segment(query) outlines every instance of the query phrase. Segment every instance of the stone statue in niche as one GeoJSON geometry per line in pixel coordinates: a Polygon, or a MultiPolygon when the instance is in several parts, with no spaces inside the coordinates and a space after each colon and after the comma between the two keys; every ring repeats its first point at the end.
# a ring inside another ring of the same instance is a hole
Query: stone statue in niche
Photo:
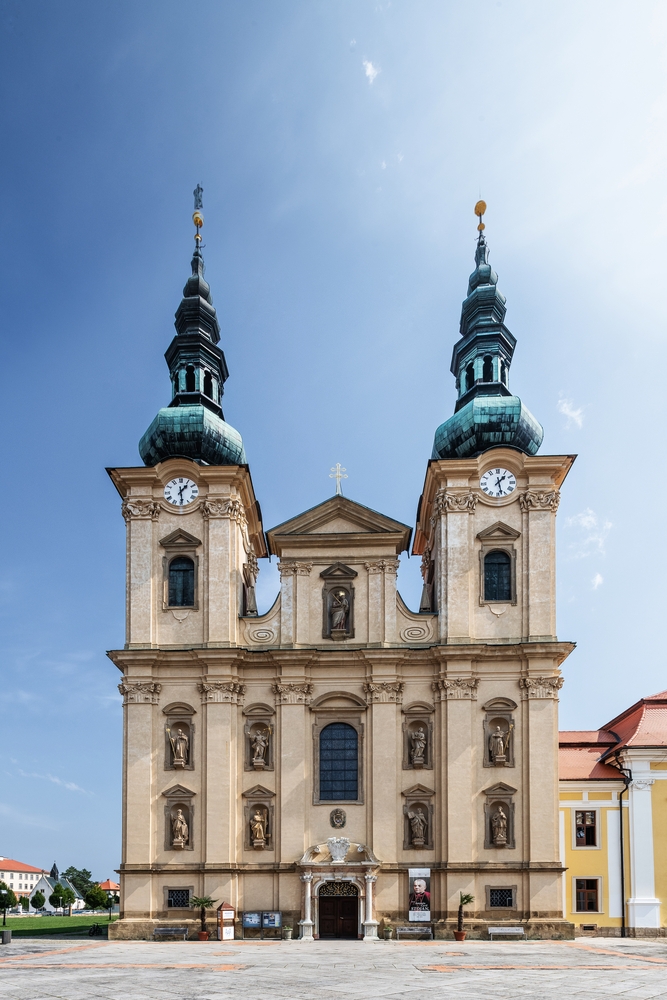
{"type": "Polygon", "coordinates": [[[346,814],[344,810],[340,808],[334,808],[330,814],[330,824],[333,828],[340,829],[346,825],[346,814]]]}
{"type": "Polygon", "coordinates": [[[181,808],[178,808],[176,814],[172,819],[172,846],[176,849],[183,849],[188,842],[189,832],[188,825],[184,816],[181,808]]]}
{"type": "Polygon", "coordinates": [[[266,815],[264,811],[261,807],[256,807],[254,810],[250,820],[250,826],[252,845],[256,848],[263,848],[266,844],[266,815]]]}
{"type": "Polygon", "coordinates": [[[411,748],[410,749],[410,759],[412,766],[416,768],[423,767],[425,763],[425,757],[427,742],[427,738],[426,733],[423,727],[419,726],[418,728],[410,733],[411,748]]]}
{"type": "Polygon", "coordinates": [[[188,761],[189,738],[180,727],[176,730],[176,734],[172,735],[171,729],[167,726],[167,733],[173,756],[173,766],[176,768],[183,768],[187,765],[188,761]]]}
{"type": "Polygon", "coordinates": [[[349,601],[345,590],[339,589],[332,592],[331,615],[331,632],[332,638],[341,638],[347,636],[347,622],[349,610],[349,601]]]}
{"type": "Polygon", "coordinates": [[[421,807],[417,807],[414,811],[409,811],[407,815],[410,823],[411,835],[411,842],[413,847],[423,847],[426,841],[427,823],[426,815],[421,807]]]}
{"type": "Polygon", "coordinates": [[[493,764],[505,764],[508,759],[508,751],[514,725],[510,725],[506,733],[503,732],[500,726],[496,726],[495,730],[489,735],[489,753],[490,759],[493,764]]]}
{"type": "Polygon", "coordinates": [[[270,730],[266,729],[261,729],[251,735],[252,761],[252,766],[256,769],[264,769],[267,762],[267,755],[269,743],[270,730]]]}
{"type": "Polygon", "coordinates": [[[507,833],[508,823],[507,816],[501,804],[491,817],[492,839],[494,846],[506,846],[507,842],[507,833]]]}

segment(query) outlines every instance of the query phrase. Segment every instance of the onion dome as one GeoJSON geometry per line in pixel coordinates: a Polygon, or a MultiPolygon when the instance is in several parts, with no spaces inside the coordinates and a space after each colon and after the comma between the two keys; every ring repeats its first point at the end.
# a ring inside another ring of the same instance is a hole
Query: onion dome
{"type": "Polygon", "coordinates": [[[172,385],[172,399],[170,405],[160,410],[139,443],[140,455],[145,464],[151,466],[170,458],[185,457],[210,465],[228,465],[245,464],[246,458],[240,434],[224,420],[221,402],[228,371],[223,351],[217,346],[220,338],[220,329],[209,286],[204,277],[204,267],[199,230],[204,221],[201,212],[201,189],[199,185],[195,192],[195,212],[193,219],[197,227],[196,246],[192,261],[192,273],[185,285],[181,302],[175,315],[176,334],[165,354],[172,385]]]}
{"type": "Polygon", "coordinates": [[[468,292],[462,306],[460,329],[461,337],[454,347],[451,368],[456,378],[458,396],[454,415],[436,430],[432,458],[441,459],[473,457],[492,447],[508,446],[530,455],[536,454],[542,442],[544,430],[518,397],[509,390],[509,372],[517,340],[505,325],[506,299],[497,286],[498,276],[488,262],[489,252],[483,232],[482,216],[487,206],[479,201],[475,209],[480,219],[474,270],[469,279],[468,292]]]}

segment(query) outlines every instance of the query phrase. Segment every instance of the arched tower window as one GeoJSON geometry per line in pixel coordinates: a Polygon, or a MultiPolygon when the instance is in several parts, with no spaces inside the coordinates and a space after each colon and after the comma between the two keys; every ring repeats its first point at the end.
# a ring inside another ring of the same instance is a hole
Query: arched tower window
{"type": "Polygon", "coordinates": [[[168,589],[168,603],[170,607],[194,607],[194,575],[195,571],[194,562],[190,557],[178,556],[172,560],[169,566],[168,589]]]}
{"type": "Polygon", "coordinates": [[[483,361],[483,382],[489,382],[493,381],[493,360],[491,355],[485,355],[483,361]]]}
{"type": "Polygon", "coordinates": [[[344,723],[332,723],[324,728],[320,735],[320,801],[358,800],[358,734],[354,727],[344,723]]]}
{"type": "Polygon", "coordinates": [[[471,362],[466,368],[465,373],[465,391],[471,389],[474,384],[475,380],[474,366],[471,362]]]}
{"type": "Polygon", "coordinates": [[[207,370],[204,375],[204,386],[203,391],[206,396],[213,399],[213,383],[211,374],[207,370]]]}
{"type": "Polygon", "coordinates": [[[489,601],[512,601],[511,563],[510,554],[502,550],[493,550],[484,557],[484,600],[489,601]]]}
{"type": "Polygon", "coordinates": [[[186,382],[185,391],[189,393],[193,393],[196,391],[195,384],[195,374],[193,365],[188,365],[186,371],[186,382]]]}

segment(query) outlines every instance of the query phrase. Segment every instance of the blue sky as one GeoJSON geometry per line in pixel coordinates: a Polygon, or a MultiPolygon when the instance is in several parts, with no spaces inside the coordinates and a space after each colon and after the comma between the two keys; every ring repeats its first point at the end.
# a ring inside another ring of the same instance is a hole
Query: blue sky
{"type": "MultiPolygon", "coordinates": [[[[664,621],[665,319],[664,305],[667,9],[661,2],[448,2],[444,0],[226,0],[114,2],[0,1],[1,243],[4,553],[0,574],[0,641],[3,766],[0,854],[38,865],[87,866],[102,880],[119,862],[121,715],[117,672],[104,652],[123,643],[124,524],[105,466],[139,464],[137,441],[170,393],[164,356],[192,251],[192,188],[204,185],[206,262],[230,372],[224,400],[226,417],[243,435],[267,528],[321,501],[333,491],[328,469],[339,460],[347,469],[346,495],[412,525],[435,429],[453,411],[454,387],[449,365],[475,246],[474,202],[483,195],[491,257],[508,304],[507,324],[519,340],[510,384],[546,428],[542,453],[579,453],[558,511],[559,635],[579,645],[564,667],[561,727],[595,728],[641,696],[667,688],[660,622],[664,621]]],[[[419,560],[403,558],[398,585],[411,607],[419,600],[419,560]]],[[[277,592],[276,567],[264,567],[259,598],[267,608],[277,592]]]]}

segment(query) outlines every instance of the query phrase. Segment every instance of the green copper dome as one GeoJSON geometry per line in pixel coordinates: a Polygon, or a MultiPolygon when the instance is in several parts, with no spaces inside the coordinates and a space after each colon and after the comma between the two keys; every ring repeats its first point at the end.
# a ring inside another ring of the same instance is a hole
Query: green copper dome
{"type": "Polygon", "coordinates": [[[544,430],[518,397],[509,390],[509,370],[517,341],[504,323],[506,311],[505,298],[497,286],[498,276],[488,263],[488,247],[480,230],[475,257],[476,267],[469,280],[467,298],[463,301],[460,327],[461,337],[454,348],[451,369],[456,378],[458,397],[454,415],[436,429],[432,459],[442,459],[475,457],[490,448],[501,446],[512,447],[529,455],[535,455],[542,442],[544,430]]]}
{"type": "Polygon", "coordinates": [[[196,248],[192,260],[192,273],[185,285],[182,299],[175,316],[176,334],[165,354],[172,385],[172,399],[169,406],[160,410],[139,443],[140,456],[148,467],[170,458],[183,456],[208,465],[234,465],[247,463],[240,434],[224,420],[221,402],[228,371],[223,351],[218,347],[220,328],[208,285],[204,278],[204,266],[198,235],[196,248]]]}

